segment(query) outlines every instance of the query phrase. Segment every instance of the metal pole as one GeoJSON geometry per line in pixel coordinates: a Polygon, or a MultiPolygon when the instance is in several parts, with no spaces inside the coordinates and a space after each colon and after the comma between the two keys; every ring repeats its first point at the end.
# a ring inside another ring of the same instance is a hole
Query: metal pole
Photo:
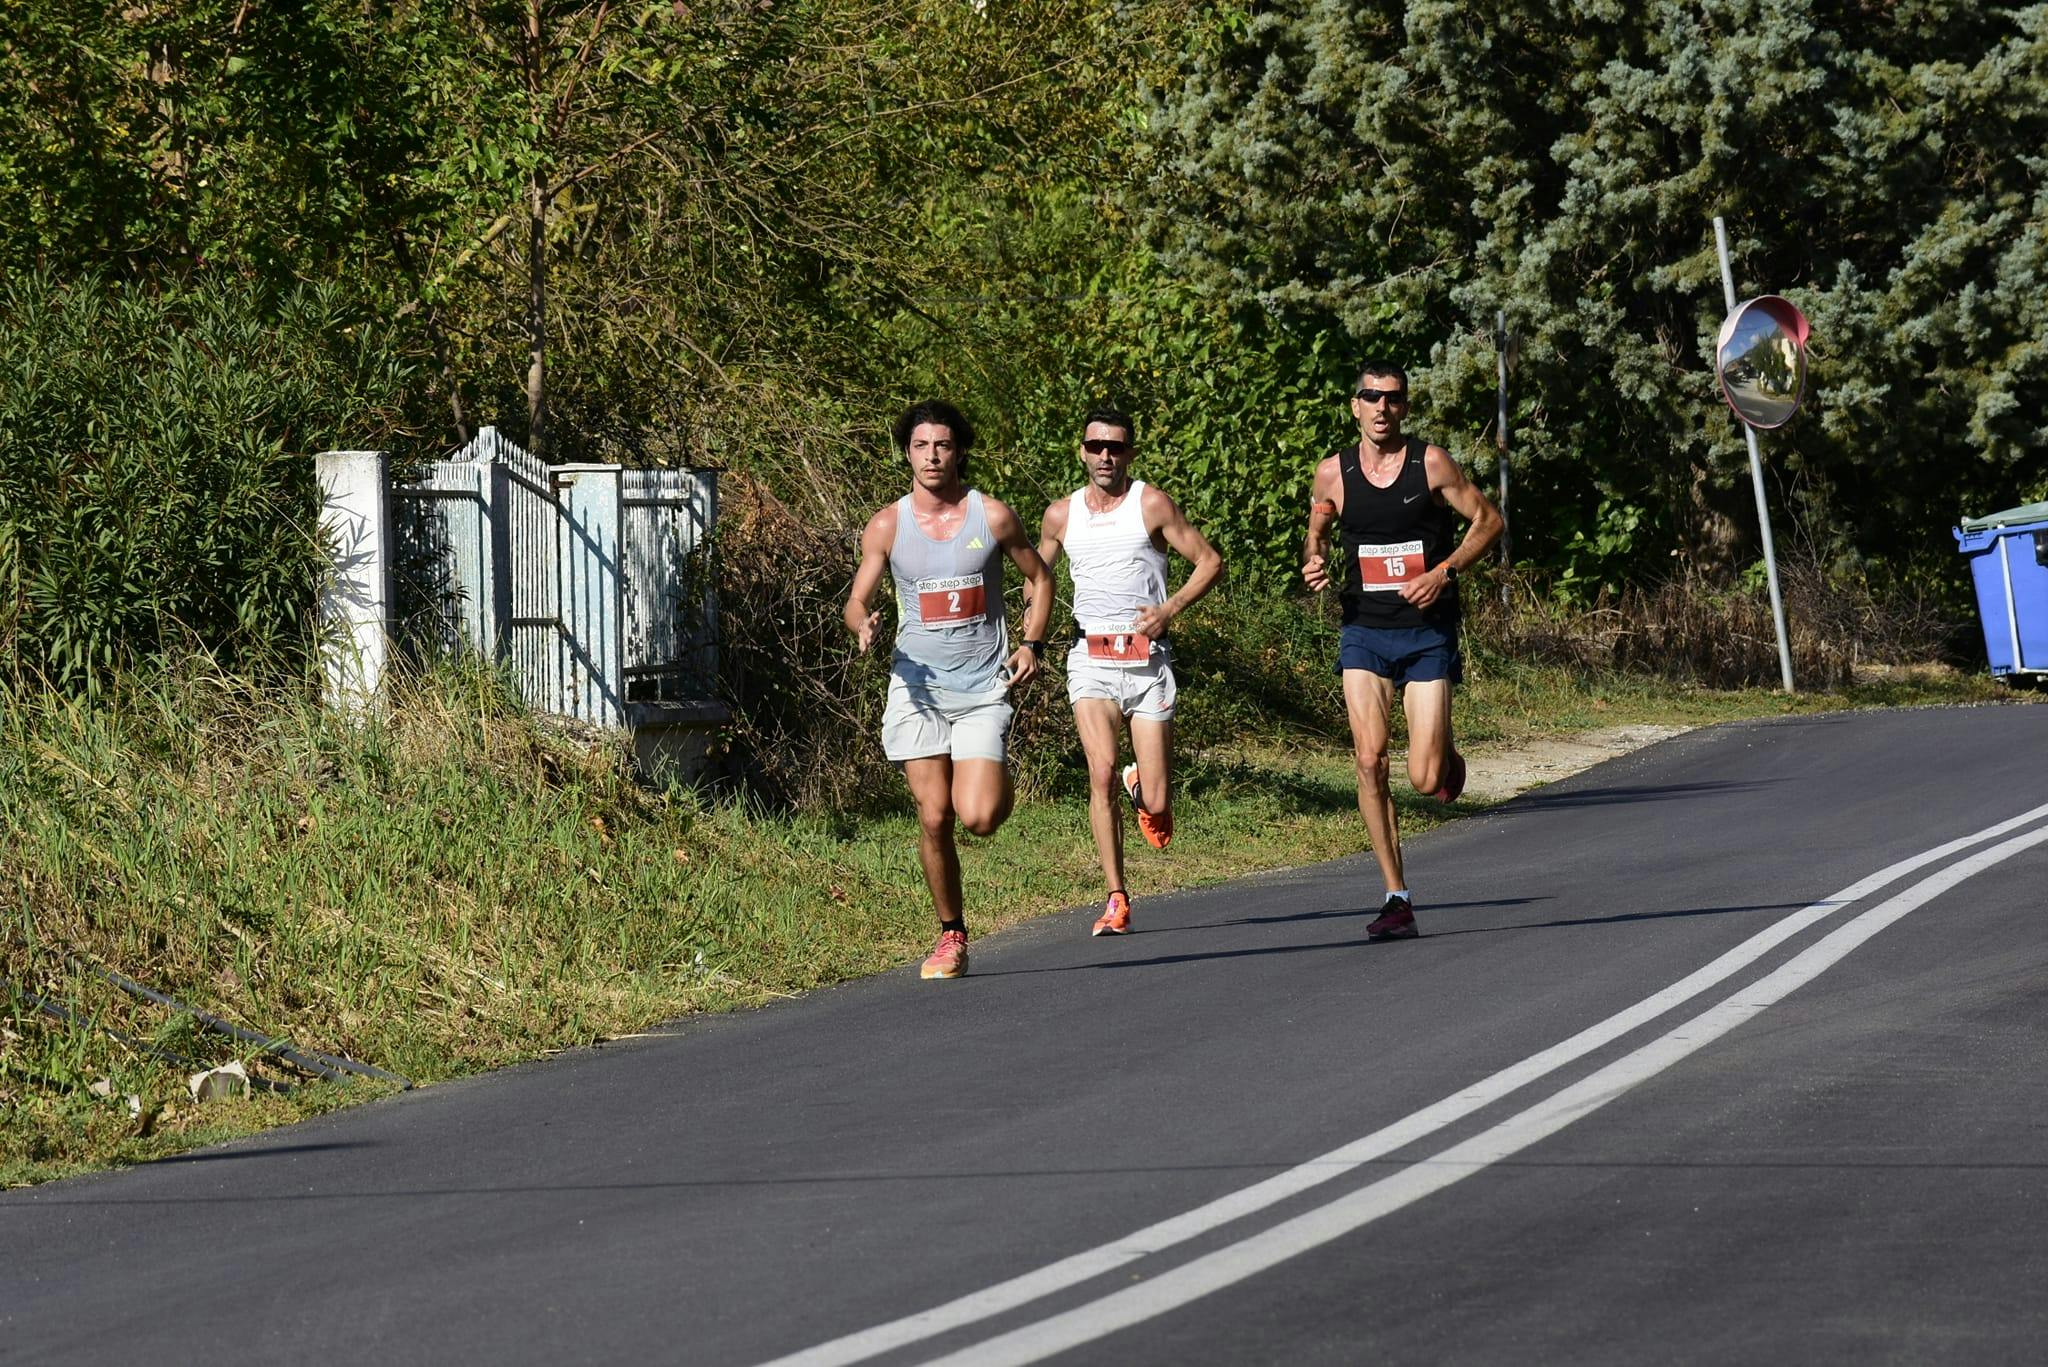
{"type": "Polygon", "coordinates": [[[1499,508],[1504,524],[1499,544],[1500,563],[1502,571],[1500,589],[1503,609],[1509,607],[1510,587],[1507,572],[1511,566],[1510,533],[1505,524],[1509,506],[1508,426],[1508,342],[1504,309],[1497,312],[1497,355],[1498,399],[1496,436],[1498,451],[1499,508]]]}
{"type": "MultiPolygon", "coordinates": [[[[1746,440],[1775,627],[1783,690],[1789,694],[1795,692],[1785,615],[1776,564],[1773,536],[1768,514],[1758,440],[1754,429],[1738,415],[1746,440]]],[[[1718,214],[1713,220],[1726,308],[1731,314],[1737,305],[1724,221],[1718,214]]]]}

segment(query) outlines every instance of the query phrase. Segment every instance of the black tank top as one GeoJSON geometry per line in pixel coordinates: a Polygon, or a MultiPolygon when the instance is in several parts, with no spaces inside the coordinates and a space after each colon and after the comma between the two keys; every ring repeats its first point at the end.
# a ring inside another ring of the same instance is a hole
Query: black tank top
{"type": "Polygon", "coordinates": [[[1456,627],[1461,615],[1456,583],[1449,584],[1427,610],[1418,609],[1401,597],[1397,586],[1436,566],[1449,555],[1456,545],[1451,510],[1430,492],[1425,463],[1426,440],[1417,437],[1408,438],[1404,463],[1395,481],[1386,488],[1375,487],[1363,474],[1358,445],[1337,452],[1344,496],[1339,533],[1346,566],[1342,595],[1344,624],[1380,627],[1456,627]]]}

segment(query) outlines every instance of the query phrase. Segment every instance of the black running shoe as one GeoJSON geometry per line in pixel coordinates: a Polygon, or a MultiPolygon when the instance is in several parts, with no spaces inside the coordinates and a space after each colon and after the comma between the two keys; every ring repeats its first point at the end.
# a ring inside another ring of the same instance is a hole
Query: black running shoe
{"type": "Polygon", "coordinates": [[[1419,933],[1410,900],[1389,895],[1379,916],[1369,924],[1366,931],[1368,940],[1377,941],[1418,937],[1419,933]]]}

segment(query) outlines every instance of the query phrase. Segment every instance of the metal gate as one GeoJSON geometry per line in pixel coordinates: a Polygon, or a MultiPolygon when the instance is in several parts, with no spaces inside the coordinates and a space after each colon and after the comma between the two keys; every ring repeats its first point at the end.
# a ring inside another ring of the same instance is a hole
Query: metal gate
{"type": "Polygon", "coordinates": [[[710,698],[716,678],[716,604],[707,567],[708,534],[716,519],[715,471],[627,471],[616,465],[548,465],[487,427],[467,447],[391,489],[394,538],[393,604],[400,642],[416,651],[471,649],[508,667],[524,697],[538,710],[615,727],[626,724],[628,701],[710,698]]]}

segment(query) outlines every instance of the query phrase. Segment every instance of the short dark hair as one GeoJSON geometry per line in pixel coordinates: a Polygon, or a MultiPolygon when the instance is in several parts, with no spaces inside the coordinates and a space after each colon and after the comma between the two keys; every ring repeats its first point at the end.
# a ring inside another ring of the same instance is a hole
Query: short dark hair
{"type": "Polygon", "coordinates": [[[946,426],[952,435],[957,453],[964,458],[975,442],[975,432],[970,422],[959,409],[944,400],[928,399],[911,405],[897,418],[892,429],[895,444],[906,453],[915,428],[926,423],[946,426]]]}
{"type": "Polygon", "coordinates": [[[1088,426],[1099,423],[1116,427],[1123,431],[1125,442],[1135,445],[1136,429],[1134,420],[1125,412],[1110,404],[1102,403],[1094,406],[1083,416],[1082,427],[1084,436],[1088,426]]]}
{"type": "Polygon", "coordinates": [[[1395,378],[1399,380],[1401,389],[1405,391],[1408,387],[1408,376],[1403,368],[1388,359],[1368,359],[1359,369],[1355,386],[1361,386],[1366,377],[1395,378]]]}

